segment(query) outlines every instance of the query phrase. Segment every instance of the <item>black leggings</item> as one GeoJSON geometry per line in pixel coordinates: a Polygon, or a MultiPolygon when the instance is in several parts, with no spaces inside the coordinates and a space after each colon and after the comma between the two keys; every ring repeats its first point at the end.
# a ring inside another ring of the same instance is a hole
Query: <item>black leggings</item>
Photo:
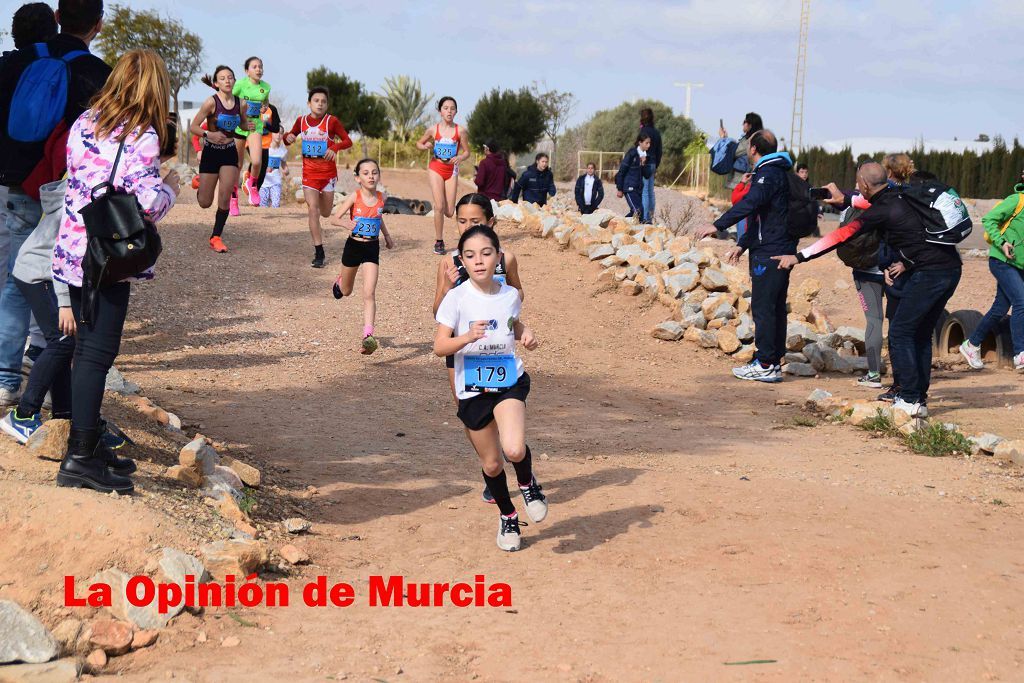
{"type": "MultiPolygon", "coordinates": [[[[72,427],[76,429],[91,430],[97,429],[104,392],[106,376],[118,353],[130,296],[130,283],[124,282],[98,290],[97,295],[96,310],[90,325],[79,322],[71,376],[72,392],[72,427]]],[[[82,289],[71,286],[70,291],[72,307],[76,320],[81,321],[82,289]]]]}
{"type": "Polygon", "coordinates": [[[26,417],[40,412],[47,391],[51,391],[52,415],[66,419],[71,410],[71,365],[75,347],[75,336],[63,335],[59,328],[58,305],[52,281],[47,281],[30,284],[14,278],[14,282],[28,303],[36,320],[46,339],[46,346],[33,365],[23,394],[18,407],[18,416],[26,417]]]}
{"type": "Polygon", "coordinates": [[[267,171],[269,160],[269,149],[264,148],[261,155],[262,159],[262,163],[260,168],[260,172],[258,176],[256,185],[257,189],[261,189],[264,182],[267,171]]]}

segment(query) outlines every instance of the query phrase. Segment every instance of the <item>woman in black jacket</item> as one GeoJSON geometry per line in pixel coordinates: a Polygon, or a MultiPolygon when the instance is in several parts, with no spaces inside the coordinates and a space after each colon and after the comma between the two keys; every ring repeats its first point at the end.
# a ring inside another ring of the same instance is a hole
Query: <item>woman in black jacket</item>
{"type": "Polygon", "coordinates": [[[637,216],[641,221],[643,218],[643,204],[642,200],[643,180],[651,176],[651,169],[647,162],[647,156],[651,143],[651,136],[645,133],[641,133],[636,140],[635,146],[628,150],[624,156],[615,179],[618,197],[625,197],[630,209],[626,217],[637,216]]]}

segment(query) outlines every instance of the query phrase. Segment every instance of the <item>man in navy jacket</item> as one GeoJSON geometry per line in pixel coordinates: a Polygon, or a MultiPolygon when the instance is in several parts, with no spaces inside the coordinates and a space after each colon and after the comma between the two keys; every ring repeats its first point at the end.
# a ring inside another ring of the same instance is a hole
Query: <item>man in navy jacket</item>
{"type": "Polygon", "coordinates": [[[550,157],[544,153],[538,153],[535,158],[535,163],[527,168],[516,181],[509,197],[511,201],[518,203],[520,192],[524,201],[533,203],[542,206],[546,205],[547,197],[556,195],[556,189],[552,172],[548,166],[550,157]]]}
{"type": "Polygon", "coordinates": [[[780,267],[774,256],[795,254],[797,241],[788,230],[789,189],[787,174],[793,164],[787,152],[777,153],[777,141],[772,131],[762,130],[751,136],[749,157],[754,169],[750,190],[745,197],[710,225],[697,231],[697,238],[710,236],[748,218],[748,227],[734,248],[726,254],[729,263],[737,263],[744,250],[749,252],[749,266],[752,283],[751,310],[755,325],[756,354],[751,363],[734,369],[733,374],[740,379],[773,383],[781,381],[781,361],[786,351],[787,316],[786,305],[790,271],[780,267]]]}
{"type": "Polygon", "coordinates": [[[604,192],[602,182],[596,174],[596,168],[593,163],[589,163],[585,174],[578,177],[575,187],[575,199],[581,214],[591,214],[598,208],[604,197],[604,192]],[[589,190],[589,201],[588,198],[588,188],[589,190]]]}

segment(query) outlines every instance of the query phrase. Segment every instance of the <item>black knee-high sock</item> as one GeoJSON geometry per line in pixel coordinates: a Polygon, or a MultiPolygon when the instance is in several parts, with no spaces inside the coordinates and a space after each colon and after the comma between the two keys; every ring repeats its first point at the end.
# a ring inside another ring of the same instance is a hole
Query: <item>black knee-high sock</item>
{"type": "Polygon", "coordinates": [[[511,462],[514,468],[517,476],[517,482],[521,487],[529,485],[532,481],[533,476],[532,471],[532,455],[529,446],[526,446],[526,456],[519,462],[511,462]]]}
{"type": "Polygon", "coordinates": [[[218,208],[216,212],[215,223],[211,237],[216,237],[222,235],[227,220],[229,215],[229,210],[223,210],[218,208]]]}
{"type": "Polygon", "coordinates": [[[315,257],[320,258],[325,258],[325,254],[323,245],[321,244],[319,245],[314,245],[315,257]]]}
{"type": "Polygon", "coordinates": [[[506,516],[514,514],[516,510],[508,491],[506,474],[503,468],[497,476],[492,477],[482,471],[484,480],[494,498],[497,505],[501,513],[506,516]]]}

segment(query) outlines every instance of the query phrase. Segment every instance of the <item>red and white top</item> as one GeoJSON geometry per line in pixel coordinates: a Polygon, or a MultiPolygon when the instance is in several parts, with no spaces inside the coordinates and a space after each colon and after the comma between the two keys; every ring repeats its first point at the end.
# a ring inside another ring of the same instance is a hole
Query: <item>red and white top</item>
{"type": "Polygon", "coordinates": [[[327,180],[337,177],[337,167],[335,161],[322,158],[328,149],[337,152],[351,147],[353,143],[339,120],[331,114],[327,114],[318,120],[310,115],[304,115],[296,120],[290,132],[295,137],[301,136],[303,161],[303,178],[314,180],[327,180]]]}

